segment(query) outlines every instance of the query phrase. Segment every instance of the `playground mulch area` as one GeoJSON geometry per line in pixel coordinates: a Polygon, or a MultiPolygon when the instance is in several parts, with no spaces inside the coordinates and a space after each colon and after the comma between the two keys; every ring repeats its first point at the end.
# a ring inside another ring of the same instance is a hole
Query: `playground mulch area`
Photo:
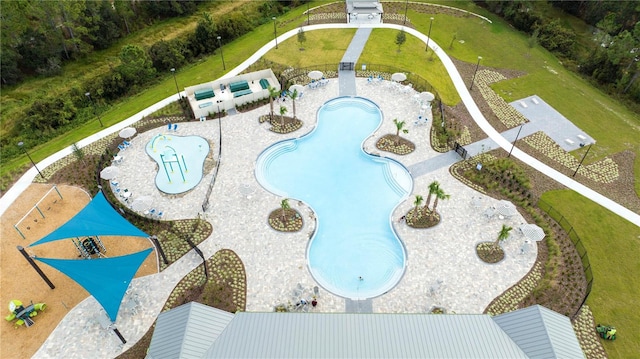
{"type": "MultiPolygon", "coordinates": [[[[33,317],[35,324],[28,328],[24,326],[15,328],[13,322],[3,321],[0,325],[0,358],[25,358],[33,356],[42,344],[70,309],[89,296],[87,291],[68,277],[43,263],[35,261],[55,286],[53,291],[31,266],[16,247],[23,246],[29,255],[50,258],[78,259],[79,253],[69,239],[31,247],[27,246],[48,234],[70,219],[92,200],[87,192],[77,187],[58,185],[62,200],[55,191],[47,192],[52,188],[52,184],[31,184],[4,213],[0,219],[0,305],[5,307],[5,315],[9,315],[8,304],[13,299],[17,299],[26,304],[42,302],[47,304],[46,310],[33,317]],[[26,218],[17,226],[26,238],[22,238],[14,226],[28,212],[26,218]],[[35,209],[28,213],[42,198],[39,207],[44,217],[35,209]]],[[[145,238],[100,237],[107,249],[106,256],[111,257],[139,251],[152,246],[145,238]]],[[[153,252],[145,261],[135,277],[157,273],[156,257],[153,252]]]]}

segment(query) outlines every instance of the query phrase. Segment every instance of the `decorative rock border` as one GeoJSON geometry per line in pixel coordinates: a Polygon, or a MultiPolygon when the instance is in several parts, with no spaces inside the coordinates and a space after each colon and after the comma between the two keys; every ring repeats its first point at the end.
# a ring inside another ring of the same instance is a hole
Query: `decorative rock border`
{"type": "MultiPolygon", "coordinates": [[[[563,149],[548,136],[543,132],[537,132],[522,139],[526,143],[546,156],[558,163],[570,169],[574,169],[578,167],[579,161],[563,149]]],[[[619,178],[619,172],[617,163],[607,156],[606,158],[591,164],[580,167],[578,173],[590,179],[600,183],[611,183],[619,178]]]]}
{"type": "Polygon", "coordinates": [[[527,122],[527,120],[523,115],[510,105],[489,86],[492,83],[506,80],[505,76],[497,72],[489,70],[481,70],[477,72],[475,83],[481,94],[491,109],[497,117],[506,127],[511,128],[516,127],[527,122]]]}

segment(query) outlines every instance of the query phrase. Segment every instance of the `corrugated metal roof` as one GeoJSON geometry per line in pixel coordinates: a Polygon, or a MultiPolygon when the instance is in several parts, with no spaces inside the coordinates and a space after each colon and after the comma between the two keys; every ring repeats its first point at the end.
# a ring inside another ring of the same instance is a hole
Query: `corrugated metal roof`
{"type": "Polygon", "coordinates": [[[471,357],[500,358],[527,358],[525,354],[488,315],[378,314],[339,313],[331,314],[308,313],[238,313],[205,354],[207,358],[382,358],[467,358],[471,357]]]}
{"type": "Polygon", "coordinates": [[[190,302],[166,312],[161,313],[158,317],[148,352],[148,358],[158,359],[171,358],[201,358],[207,350],[234,317],[234,314],[230,313],[195,302],[190,302]]]}
{"type": "Polygon", "coordinates": [[[569,318],[539,305],[536,305],[496,316],[493,319],[520,347],[530,358],[583,358],[584,356],[574,332],[569,318]]]}

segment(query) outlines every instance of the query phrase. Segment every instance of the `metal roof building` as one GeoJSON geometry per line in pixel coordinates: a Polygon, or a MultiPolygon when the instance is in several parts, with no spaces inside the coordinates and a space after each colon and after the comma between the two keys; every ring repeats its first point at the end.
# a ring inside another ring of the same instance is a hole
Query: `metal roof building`
{"type": "Polygon", "coordinates": [[[161,313],[157,319],[156,325],[148,351],[147,358],[154,359],[185,358],[202,358],[207,350],[234,317],[234,314],[195,302],[190,302],[166,312],[161,313]]]}
{"type": "MultiPolygon", "coordinates": [[[[187,336],[176,330],[172,331],[178,338],[173,341],[174,345],[182,350],[163,357],[179,358],[542,358],[582,358],[583,354],[579,346],[569,319],[544,307],[535,306],[494,317],[481,314],[456,314],[452,315],[418,314],[307,313],[261,313],[239,312],[228,323],[224,329],[216,328],[217,339],[210,339],[208,349],[202,350],[206,337],[198,345],[198,355],[194,352],[186,356],[187,336]]],[[[151,358],[161,358],[156,354],[169,349],[168,337],[161,350],[157,346],[155,332],[148,352],[151,358]]],[[[162,329],[159,316],[156,332],[162,329]]],[[[203,317],[197,317],[197,321],[204,321],[203,317]]]]}
{"type": "Polygon", "coordinates": [[[571,322],[568,318],[542,306],[536,305],[516,311],[496,316],[493,319],[513,340],[529,357],[536,358],[575,358],[577,353],[582,353],[581,349],[573,331],[569,331],[568,328],[572,328],[571,322]]]}

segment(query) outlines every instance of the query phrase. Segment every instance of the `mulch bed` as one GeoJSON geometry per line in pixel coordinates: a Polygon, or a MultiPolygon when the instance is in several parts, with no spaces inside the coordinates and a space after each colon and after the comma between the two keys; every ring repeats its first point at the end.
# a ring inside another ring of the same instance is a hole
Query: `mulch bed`
{"type": "Polygon", "coordinates": [[[269,214],[268,221],[270,226],[274,229],[283,232],[296,232],[301,230],[303,226],[303,221],[302,217],[299,212],[293,209],[285,209],[283,215],[283,209],[280,208],[273,211],[269,214]]]}
{"type": "Polygon", "coordinates": [[[405,155],[410,153],[415,150],[415,144],[412,142],[399,136],[391,134],[387,134],[380,138],[376,143],[376,147],[380,150],[400,155],[405,155]]]}

